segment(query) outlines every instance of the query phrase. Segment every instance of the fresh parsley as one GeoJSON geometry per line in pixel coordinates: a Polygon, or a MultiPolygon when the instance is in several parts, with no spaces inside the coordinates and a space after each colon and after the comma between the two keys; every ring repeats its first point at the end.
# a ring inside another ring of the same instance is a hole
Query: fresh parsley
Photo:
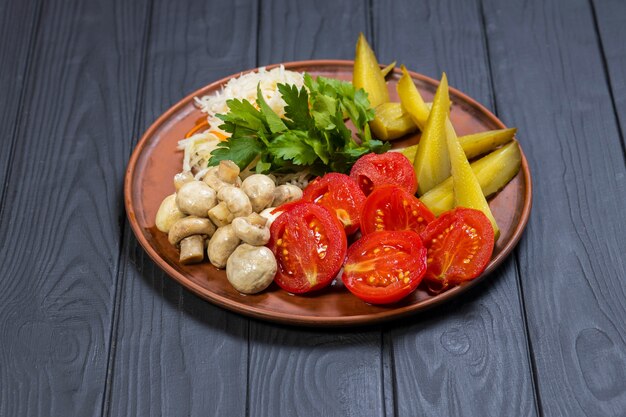
{"type": "Polygon", "coordinates": [[[224,122],[219,127],[231,135],[227,141],[220,142],[217,148],[211,154],[209,166],[217,165],[222,160],[232,160],[242,169],[256,162],[256,173],[278,172],[287,173],[308,168],[314,174],[320,175],[329,171],[347,173],[358,158],[367,153],[384,153],[391,145],[372,138],[368,123],[375,116],[363,89],[356,90],[351,83],[324,77],[313,78],[308,74],[304,74],[304,87],[299,89],[294,85],[278,84],[277,88],[286,104],[284,118],[279,117],[265,101],[258,87],[257,92],[256,106],[246,100],[231,99],[227,101],[229,113],[216,115],[224,122]],[[353,138],[352,132],[346,124],[346,118],[355,126],[357,139],[353,138]]]}

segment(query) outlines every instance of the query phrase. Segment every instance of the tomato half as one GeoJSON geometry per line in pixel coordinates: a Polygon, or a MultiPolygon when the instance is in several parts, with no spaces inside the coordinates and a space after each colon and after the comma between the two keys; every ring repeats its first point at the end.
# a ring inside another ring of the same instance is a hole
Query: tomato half
{"type": "Polygon", "coordinates": [[[343,282],[350,292],[366,302],[374,304],[387,304],[399,301],[414,291],[420,283],[426,271],[426,250],[418,234],[411,231],[384,231],[372,233],[361,238],[349,248],[342,278],[343,282]]]}
{"type": "Polygon", "coordinates": [[[435,217],[427,207],[413,195],[401,188],[396,186],[387,185],[375,189],[367,198],[363,206],[361,217],[361,232],[364,234],[385,230],[411,230],[420,234],[435,217]]]}
{"type": "Polygon", "coordinates": [[[304,293],[324,287],[330,283],[339,271],[345,259],[347,248],[347,240],[342,225],[330,211],[322,206],[308,202],[302,202],[289,206],[272,224],[270,228],[271,236],[267,245],[275,255],[278,264],[277,273],[274,280],[280,287],[291,293],[304,293]]]}
{"type": "Polygon", "coordinates": [[[428,267],[425,277],[429,282],[429,288],[435,292],[444,290],[449,286],[473,279],[482,273],[490,260],[494,245],[494,231],[488,218],[481,211],[467,208],[457,208],[443,214],[436,220],[430,223],[421,235],[427,250],[428,267]]]}
{"type": "Polygon", "coordinates": [[[365,194],[369,195],[376,187],[387,184],[396,185],[404,189],[411,194],[415,194],[418,185],[413,166],[406,156],[398,152],[388,152],[381,154],[368,154],[358,159],[351,169],[350,176],[354,179],[365,194]]]}
{"type": "Polygon", "coordinates": [[[360,223],[360,215],[362,207],[365,201],[365,196],[354,180],[347,175],[338,173],[329,173],[314,180],[305,188],[302,200],[316,203],[325,207],[335,214],[339,221],[343,224],[346,234],[349,235],[357,231],[360,223]]]}

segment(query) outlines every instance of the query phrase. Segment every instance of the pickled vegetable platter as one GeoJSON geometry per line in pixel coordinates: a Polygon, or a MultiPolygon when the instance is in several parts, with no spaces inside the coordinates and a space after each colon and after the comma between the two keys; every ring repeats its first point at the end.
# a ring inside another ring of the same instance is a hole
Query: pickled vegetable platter
{"type": "MultiPolygon", "coordinates": [[[[193,93],[170,109],[151,126],[138,145],[130,162],[126,178],[126,204],[130,221],[139,241],[153,259],[172,277],[197,294],[218,305],[253,317],[294,324],[334,326],[372,323],[406,315],[435,305],[456,296],[483,279],[506,258],[520,237],[529,215],[531,200],[530,174],[522,152],[518,154],[521,159],[521,170],[503,189],[489,199],[489,207],[499,227],[500,238],[496,241],[488,266],[480,277],[452,288],[438,295],[421,288],[396,303],[388,305],[375,305],[366,303],[349,293],[338,278],[329,286],[311,295],[295,297],[273,285],[263,292],[255,295],[243,295],[230,286],[224,277],[225,273],[209,264],[183,265],[178,261],[178,251],[169,244],[167,237],[156,229],[154,220],[161,200],[171,192],[171,178],[178,170],[180,159],[176,151],[177,140],[190,130],[202,115],[194,105],[192,99],[218,90],[228,81],[228,77],[193,93]]],[[[461,145],[466,153],[473,140],[479,140],[481,132],[506,128],[493,114],[467,96],[451,88],[450,93],[451,107],[450,118],[458,136],[466,138],[461,145]]],[[[284,64],[286,69],[348,81],[352,79],[353,61],[305,61],[284,64]]],[[[405,72],[415,84],[426,102],[432,101],[439,82],[415,73],[405,72]]],[[[391,101],[399,102],[396,87],[404,73],[397,67],[387,77],[386,87],[391,101]]],[[[406,148],[405,153],[415,151],[410,147],[419,141],[420,132],[416,131],[393,141],[392,146],[396,149],[406,148]]],[[[443,198],[442,212],[448,209],[443,198]]],[[[431,192],[446,193],[435,187],[431,192]]],[[[480,168],[476,174],[480,182],[480,168]]],[[[482,158],[472,163],[477,165],[482,158]]]]}

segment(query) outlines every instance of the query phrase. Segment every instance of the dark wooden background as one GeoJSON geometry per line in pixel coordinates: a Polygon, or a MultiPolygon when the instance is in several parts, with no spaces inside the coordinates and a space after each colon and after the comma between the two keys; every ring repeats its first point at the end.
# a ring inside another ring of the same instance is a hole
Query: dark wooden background
{"type": "Polygon", "coordinates": [[[436,0],[414,1],[370,0],[245,1],[139,0],[0,0],[0,399],[0,416],[562,416],[626,416],[626,181],[624,132],[626,128],[626,2],[621,0],[436,0]],[[322,58],[352,59],[358,32],[365,32],[383,63],[395,60],[436,79],[444,69],[452,84],[492,109],[506,124],[519,127],[519,139],[528,158],[534,181],[534,207],[525,235],[512,256],[488,280],[458,300],[424,314],[387,325],[349,330],[297,329],[255,321],[222,310],[194,296],[164,275],[138,246],[124,216],[122,183],[125,167],[137,139],[158,115],[188,93],[217,79],[242,70],[281,61],[322,58]]]}

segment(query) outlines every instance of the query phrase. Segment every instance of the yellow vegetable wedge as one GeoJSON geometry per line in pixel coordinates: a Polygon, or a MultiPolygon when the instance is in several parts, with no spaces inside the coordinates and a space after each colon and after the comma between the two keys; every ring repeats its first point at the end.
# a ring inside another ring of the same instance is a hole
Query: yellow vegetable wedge
{"type": "Polygon", "coordinates": [[[375,117],[370,123],[370,127],[375,137],[382,140],[392,140],[403,136],[416,130],[417,127],[409,115],[405,113],[400,103],[394,103],[390,102],[381,104],[375,108],[375,117]]]}
{"type": "Polygon", "coordinates": [[[459,137],[459,140],[467,158],[470,159],[490,151],[512,140],[517,130],[516,128],[510,128],[488,131],[459,137]]]}
{"type": "MultiPolygon", "coordinates": [[[[511,128],[507,129],[501,129],[477,133],[460,137],[458,139],[468,159],[471,159],[475,157],[492,151],[498,147],[511,141],[516,133],[517,129],[515,128],[511,128]]],[[[416,152],[419,144],[415,144],[400,150],[409,160],[414,160],[416,152]]]]}
{"type": "Polygon", "coordinates": [[[432,108],[424,128],[414,160],[414,167],[418,182],[418,194],[422,195],[438,184],[444,181],[450,174],[450,157],[446,140],[446,121],[449,115],[450,103],[447,80],[445,73],[444,73],[434,98],[432,108]]]}
{"type": "Polygon", "coordinates": [[[385,77],[395,68],[397,61],[394,61],[381,70],[381,74],[385,77]]]}
{"type": "Polygon", "coordinates": [[[401,65],[402,75],[397,85],[397,91],[401,102],[406,111],[411,117],[416,125],[423,131],[425,127],[430,111],[430,109],[421,96],[405,66],[401,65]]]}
{"type": "Polygon", "coordinates": [[[355,61],[353,69],[353,84],[356,89],[363,88],[368,94],[370,105],[374,108],[383,103],[389,102],[389,95],[385,81],[375,55],[373,51],[362,33],[360,32],[356,47],[355,61]]]}
{"type": "MultiPolygon", "coordinates": [[[[514,141],[494,151],[474,162],[470,165],[479,183],[483,193],[486,198],[494,194],[506,185],[519,171],[521,164],[521,153],[517,142],[514,141]]],[[[453,181],[451,176],[442,183],[432,189],[419,199],[437,216],[445,212],[454,208],[454,200],[453,181]]]]}
{"type": "Polygon", "coordinates": [[[453,186],[455,203],[455,207],[463,207],[475,209],[482,211],[489,219],[493,227],[496,240],[499,235],[499,229],[477,179],[461,146],[449,118],[447,118],[445,125],[446,137],[450,159],[451,174],[453,182],[453,186]]]}

